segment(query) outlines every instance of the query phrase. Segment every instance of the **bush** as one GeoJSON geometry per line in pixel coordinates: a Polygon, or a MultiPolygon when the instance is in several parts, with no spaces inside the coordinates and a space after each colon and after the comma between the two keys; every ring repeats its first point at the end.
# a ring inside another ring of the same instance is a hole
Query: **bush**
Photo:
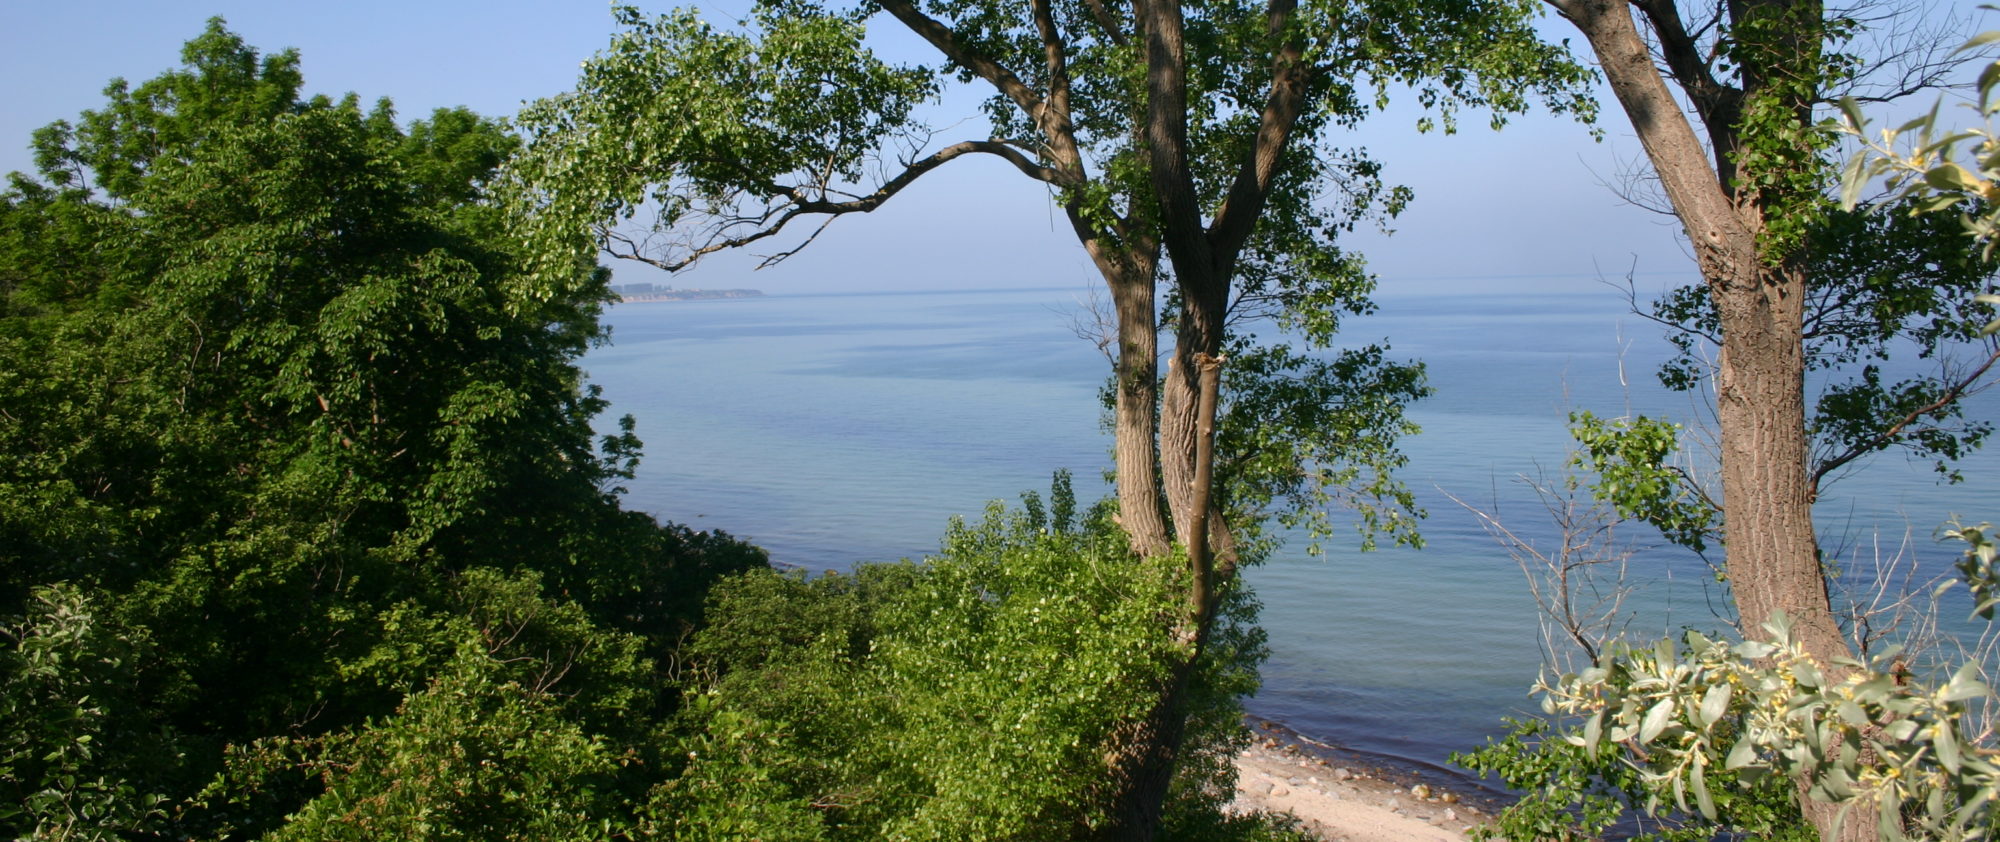
{"type": "MultiPolygon", "coordinates": [[[[1180,652],[1165,628],[1183,593],[1173,580],[1180,566],[1142,561],[1126,551],[1123,537],[1100,517],[1080,528],[1049,522],[1037,499],[1022,513],[993,504],[978,524],[953,523],[939,555],[923,563],[861,565],[850,574],[749,573],[718,586],[709,611],[718,620],[692,641],[693,675],[681,774],[658,791],[648,816],[654,828],[683,838],[852,839],[1048,839],[1073,837],[1103,821],[1107,751],[1118,729],[1147,715],[1180,652]]],[[[1255,688],[1254,666],[1263,657],[1262,636],[1249,623],[1254,606],[1238,592],[1201,662],[1170,822],[1182,836],[1261,833],[1261,824],[1221,820],[1216,808],[1233,793],[1233,755],[1244,738],[1237,698],[1255,688]]],[[[1074,508],[1060,482],[1052,507],[1059,513],[1074,508]]]]}

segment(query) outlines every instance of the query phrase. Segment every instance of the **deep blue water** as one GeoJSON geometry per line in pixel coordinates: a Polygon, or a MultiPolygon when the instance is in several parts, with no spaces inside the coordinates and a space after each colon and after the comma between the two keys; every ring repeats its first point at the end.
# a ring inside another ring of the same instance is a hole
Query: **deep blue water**
{"type": "MultiPolygon", "coordinates": [[[[1052,469],[1072,469],[1082,498],[1100,496],[1109,447],[1097,400],[1108,362],[1070,328],[1089,292],[1081,289],[830,295],[614,306],[607,316],[614,339],[583,362],[620,414],[633,413],[648,451],[626,505],[699,527],[723,529],[763,545],[781,562],[819,570],[931,552],[951,515],[976,515],[988,501],[1046,487],[1052,469]]],[[[1605,293],[1385,298],[1378,313],[1348,325],[1355,344],[1388,340],[1396,356],[1425,360],[1436,394],[1412,414],[1425,431],[1404,444],[1411,461],[1403,476],[1427,508],[1426,549],[1356,552],[1345,534],[1328,541],[1324,558],[1306,558],[1301,539],[1249,575],[1262,600],[1273,653],[1251,710],[1318,739],[1423,765],[1499,732],[1501,715],[1533,709],[1527,691],[1542,663],[1536,611],[1516,563],[1452,497],[1498,514],[1508,527],[1545,544],[1554,538],[1549,518],[1516,477],[1561,471],[1570,447],[1564,422],[1570,409],[1694,416],[1702,410],[1689,397],[1661,391],[1651,373],[1667,348],[1657,327],[1625,312],[1622,295],[1605,293]]],[[[1966,461],[1968,484],[1941,487],[1930,469],[1891,452],[1827,490],[1819,515],[1832,547],[1848,548],[1850,580],[1864,580],[1869,558],[1907,545],[1929,571],[1947,571],[1954,553],[1930,536],[1954,512],[1973,522],[2000,518],[2000,463],[1990,452],[1966,461]]],[[[1633,526],[1634,634],[1654,636],[1684,625],[1714,628],[1715,585],[1700,560],[1633,526]]],[[[1999,401],[1982,396],[1970,414],[1990,418],[1999,401]]]]}

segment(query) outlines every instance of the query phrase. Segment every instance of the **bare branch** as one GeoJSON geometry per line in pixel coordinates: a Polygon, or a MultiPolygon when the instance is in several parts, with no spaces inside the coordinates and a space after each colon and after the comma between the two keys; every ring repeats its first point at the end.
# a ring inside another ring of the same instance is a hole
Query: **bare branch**
{"type": "Polygon", "coordinates": [[[1069,328],[1073,335],[1092,343],[1108,362],[1115,366],[1117,362],[1116,349],[1117,323],[1115,310],[1095,285],[1089,291],[1087,299],[1078,299],[1075,306],[1064,313],[1069,328]]]}
{"type": "Polygon", "coordinates": [[[1713,74],[1707,57],[1702,54],[1697,34],[1709,27],[1700,26],[1692,33],[1683,20],[1674,0],[1632,0],[1651,24],[1663,60],[1676,80],[1687,94],[1706,124],[1721,122],[1734,124],[1736,112],[1740,110],[1741,91],[1720,82],[1713,74]]]}
{"type": "MultiPolygon", "coordinates": [[[[809,190],[774,183],[764,186],[774,204],[759,214],[722,218],[709,228],[710,232],[679,254],[660,257],[647,254],[651,236],[640,242],[604,227],[599,230],[600,245],[614,257],[638,261],[671,272],[682,271],[712,253],[740,248],[777,235],[796,218],[807,215],[833,216],[872,212],[928,172],[964,155],[977,153],[993,155],[1011,163],[1024,174],[1039,181],[1060,186],[1071,186],[1081,177],[1040,164],[1009,145],[990,139],[955,143],[911,163],[871,193],[836,202],[823,197],[835,191],[815,186],[809,190]],[[742,234],[729,233],[740,228],[754,229],[742,234]]],[[[758,268],[771,266],[795,254],[826,228],[824,223],[800,245],[765,258],[758,268]]]]}
{"type": "Polygon", "coordinates": [[[817,239],[830,225],[837,216],[829,216],[822,221],[811,234],[792,248],[769,255],[761,256],[756,269],[763,269],[777,264],[801,251],[817,239]]]}
{"type": "Polygon", "coordinates": [[[1829,15],[1854,19],[1859,25],[1864,46],[1856,52],[1872,57],[1872,64],[1862,68],[1846,84],[1826,92],[1825,102],[1849,98],[1861,103],[1888,103],[1923,91],[1948,87],[1954,73],[1977,56],[1958,53],[1957,48],[1970,36],[1971,22],[1954,6],[1944,6],[1924,0],[1859,0],[1851,6],[1829,9],[1829,15]]]}
{"type": "Polygon", "coordinates": [[[1543,657],[1548,666],[1562,672],[1569,661],[1566,651],[1579,651],[1591,662],[1630,620],[1622,605],[1635,588],[1627,579],[1627,563],[1639,550],[1617,534],[1618,518],[1604,504],[1583,500],[1573,479],[1566,476],[1556,483],[1546,476],[1521,476],[1516,480],[1533,491],[1557,531],[1552,544],[1542,544],[1511,529],[1499,517],[1446,492],[1447,497],[1474,515],[1489,534],[1506,549],[1525,575],[1528,588],[1541,613],[1543,657]]]}
{"type": "Polygon", "coordinates": [[[1642,308],[1637,301],[1636,284],[1633,275],[1629,270],[1622,283],[1608,280],[1599,280],[1604,284],[1620,291],[1626,299],[1628,312],[1638,317],[1661,326],[1676,334],[1698,338],[1712,345],[1721,346],[1721,337],[1695,329],[1676,321],[1659,316],[1647,309],[1642,308]]]}

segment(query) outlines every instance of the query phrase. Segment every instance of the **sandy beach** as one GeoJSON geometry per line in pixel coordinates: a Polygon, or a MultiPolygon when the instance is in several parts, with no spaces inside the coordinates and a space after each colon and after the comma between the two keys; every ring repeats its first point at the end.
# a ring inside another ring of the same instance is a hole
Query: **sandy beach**
{"type": "Polygon", "coordinates": [[[1239,774],[1237,796],[1228,809],[1241,812],[1291,812],[1319,839],[1346,842],[1453,842],[1466,839],[1468,829],[1489,819],[1500,803],[1494,795],[1415,770],[1400,770],[1311,744],[1269,722],[1252,722],[1253,742],[1236,760],[1239,774]]]}

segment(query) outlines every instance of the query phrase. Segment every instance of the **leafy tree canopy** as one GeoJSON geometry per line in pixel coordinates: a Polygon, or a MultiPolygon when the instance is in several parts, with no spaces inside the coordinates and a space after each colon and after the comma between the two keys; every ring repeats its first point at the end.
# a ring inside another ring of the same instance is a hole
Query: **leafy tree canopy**
{"type": "MultiPolygon", "coordinates": [[[[538,730],[574,734],[575,742],[464,774],[516,778],[480,788],[494,798],[563,768],[606,770],[610,754],[637,749],[673,699],[649,674],[696,615],[708,578],[763,563],[761,551],[619,510],[616,497],[639,452],[630,430],[599,439],[590,423],[607,405],[573,363],[596,339],[607,274],[585,259],[568,265],[565,295],[522,295],[524,255],[488,194],[495,168],[518,144],[498,123],[458,109],[402,126],[386,100],[365,111],[357,99],[303,98],[296,54],[261,55],[215,21],[184,50],[184,66],[137,86],[113,82],[105,106],[36,133],[37,175],[14,174],[0,201],[0,611],[9,620],[0,660],[10,720],[40,723],[3,746],[0,802],[28,806],[4,819],[9,836],[50,831],[98,793],[124,793],[119,811],[86,814],[104,830],[200,833],[268,828],[320,793],[400,774],[357,767],[457,738],[497,743],[538,730]],[[282,744],[294,762],[280,786],[251,773],[282,744]],[[194,796],[225,768],[246,788],[194,796]]],[[[459,790],[434,780],[409,810],[459,790]]]]}

